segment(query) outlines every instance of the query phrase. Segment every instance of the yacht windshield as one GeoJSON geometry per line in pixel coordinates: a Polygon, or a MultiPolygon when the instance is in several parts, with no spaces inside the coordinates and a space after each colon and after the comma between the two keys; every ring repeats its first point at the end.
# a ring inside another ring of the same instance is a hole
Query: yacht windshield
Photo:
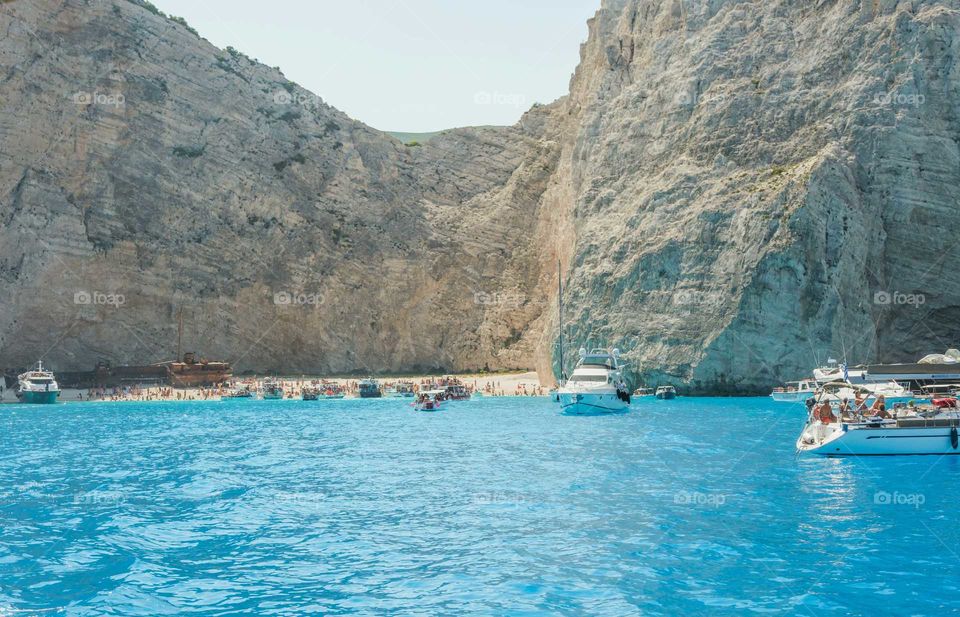
{"type": "Polygon", "coordinates": [[[607,375],[576,375],[576,374],[572,376],[571,381],[580,382],[607,382],[607,375]]]}
{"type": "Polygon", "coordinates": [[[581,366],[600,367],[610,369],[614,369],[612,360],[610,356],[594,356],[588,355],[583,358],[581,362],[581,366]]]}

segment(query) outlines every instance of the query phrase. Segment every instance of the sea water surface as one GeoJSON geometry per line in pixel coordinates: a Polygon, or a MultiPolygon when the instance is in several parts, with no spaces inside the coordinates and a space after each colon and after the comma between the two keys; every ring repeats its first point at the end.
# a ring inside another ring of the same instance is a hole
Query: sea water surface
{"type": "Polygon", "coordinates": [[[53,406],[0,405],[0,615],[296,615],[300,614],[721,615],[734,614],[881,615],[940,615],[960,610],[960,457],[909,457],[850,459],[795,458],[794,443],[803,421],[802,407],[759,399],[640,399],[625,416],[566,417],[546,398],[487,398],[452,404],[440,413],[416,413],[405,400],[267,401],[156,403],[72,403],[53,406]]]}

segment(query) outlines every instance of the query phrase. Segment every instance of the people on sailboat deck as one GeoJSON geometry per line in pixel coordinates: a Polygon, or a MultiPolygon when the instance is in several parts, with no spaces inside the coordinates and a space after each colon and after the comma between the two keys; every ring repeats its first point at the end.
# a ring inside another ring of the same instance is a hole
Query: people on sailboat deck
{"type": "Polygon", "coordinates": [[[818,416],[821,422],[825,424],[836,422],[837,418],[833,413],[832,408],[829,401],[825,401],[818,407],[818,416]]]}
{"type": "Polygon", "coordinates": [[[862,392],[857,392],[855,395],[854,407],[856,412],[861,415],[865,414],[868,410],[866,403],[866,398],[862,392]]]}
{"type": "Polygon", "coordinates": [[[886,411],[885,404],[885,397],[882,395],[878,395],[876,399],[870,409],[873,414],[881,418],[888,419],[892,416],[886,411]]]}
{"type": "Polygon", "coordinates": [[[840,416],[842,421],[850,421],[854,420],[851,406],[848,398],[843,398],[839,407],[840,416]]]}

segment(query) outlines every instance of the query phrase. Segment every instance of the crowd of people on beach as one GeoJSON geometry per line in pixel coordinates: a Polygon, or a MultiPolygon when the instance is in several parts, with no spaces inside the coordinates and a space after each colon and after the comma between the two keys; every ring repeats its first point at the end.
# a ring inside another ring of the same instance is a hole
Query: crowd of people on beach
{"type": "MultiPolygon", "coordinates": [[[[305,391],[336,392],[353,397],[359,394],[359,380],[253,378],[253,377],[235,379],[230,383],[207,387],[183,388],[142,384],[108,388],[104,387],[71,391],[62,396],[60,400],[87,401],[193,401],[216,400],[237,388],[248,388],[253,392],[260,391],[266,381],[277,382],[283,389],[285,398],[300,398],[305,391]]],[[[380,382],[384,390],[406,386],[412,388],[415,394],[428,390],[444,389],[453,386],[461,386],[471,395],[481,394],[485,396],[507,396],[507,387],[498,380],[472,379],[465,380],[452,376],[408,380],[399,379],[380,382]]],[[[547,392],[537,383],[521,383],[514,384],[512,396],[544,396],[547,392]]]]}
{"type": "Polygon", "coordinates": [[[176,400],[208,400],[220,398],[224,391],[223,387],[180,389],[164,386],[133,386],[106,388],[94,388],[76,391],[74,400],[103,401],[153,401],[176,400]]]}

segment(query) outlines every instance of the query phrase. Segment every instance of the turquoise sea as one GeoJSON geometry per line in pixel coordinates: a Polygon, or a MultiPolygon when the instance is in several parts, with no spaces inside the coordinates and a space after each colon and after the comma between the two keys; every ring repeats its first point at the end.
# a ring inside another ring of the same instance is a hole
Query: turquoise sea
{"type": "Polygon", "coordinates": [[[840,459],[795,458],[794,443],[803,421],[802,407],[759,399],[640,400],[627,415],[565,418],[548,399],[490,398],[452,404],[441,413],[417,413],[403,400],[284,401],[168,403],[72,403],[53,406],[0,405],[0,615],[282,615],[319,614],[485,615],[942,615],[960,610],[960,457],[840,459]]]}

